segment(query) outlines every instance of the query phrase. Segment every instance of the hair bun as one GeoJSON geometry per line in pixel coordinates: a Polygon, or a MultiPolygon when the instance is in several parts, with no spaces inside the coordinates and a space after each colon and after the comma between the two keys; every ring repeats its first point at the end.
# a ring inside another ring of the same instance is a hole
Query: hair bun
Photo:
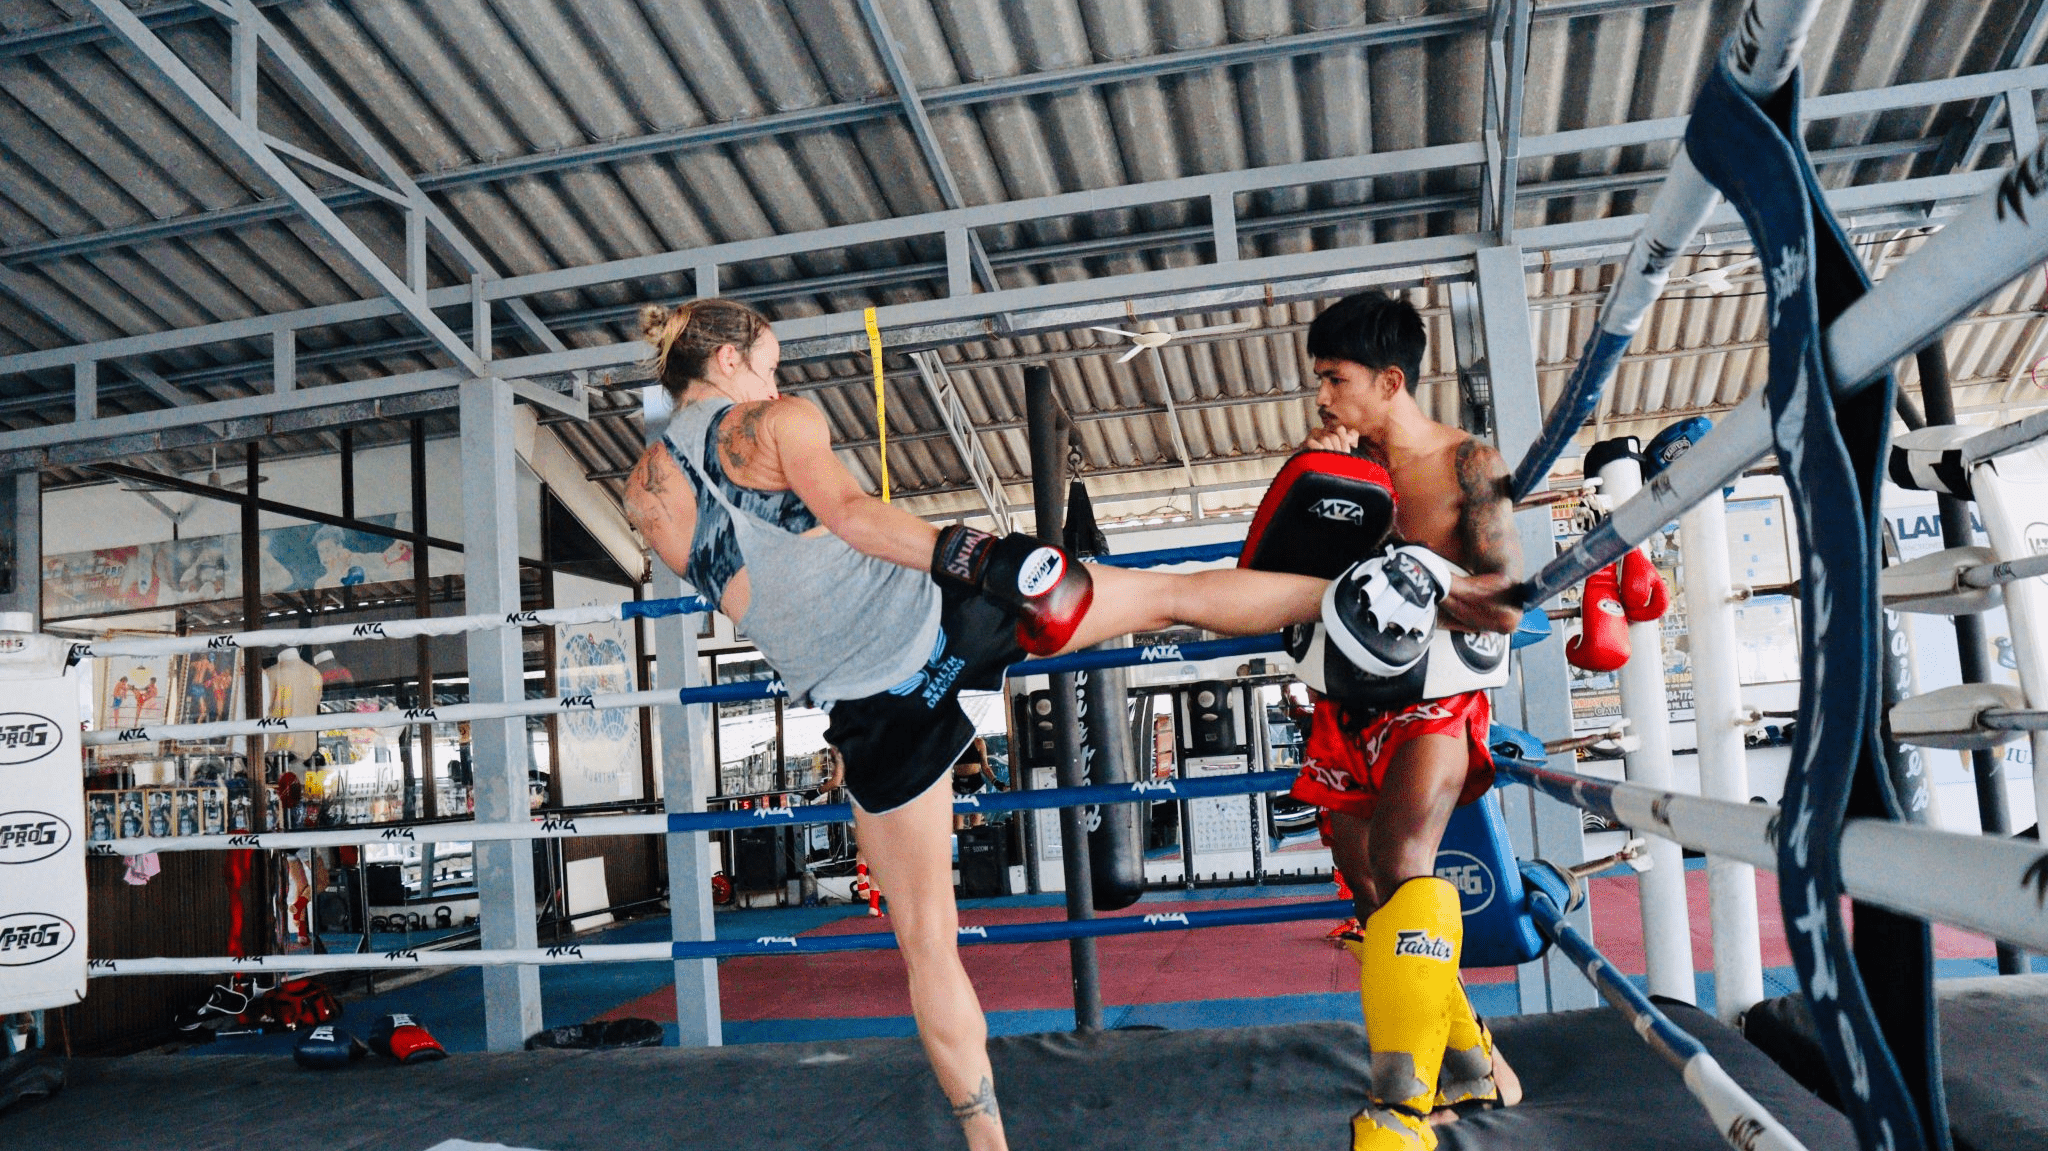
{"type": "Polygon", "coordinates": [[[659,304],[647,304],[642,307],[639,314],[640,334],[643,340],[659,345],[666,326],[672,314],[672,310],[659,304]]]}

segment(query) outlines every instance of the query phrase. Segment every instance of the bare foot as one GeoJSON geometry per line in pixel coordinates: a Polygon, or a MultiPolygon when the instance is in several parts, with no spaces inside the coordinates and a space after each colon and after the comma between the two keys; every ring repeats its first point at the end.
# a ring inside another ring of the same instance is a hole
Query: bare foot
{"type": "MultiPolygon", "coordinates": [[[[1500,1107],[1511,1107],[1520,1103],[1523,1097],[1523,1089],[1517,1075],[1496,1046],[1492,1054],[1492,1072],[1498,1093],[1500,1107]]],[[[1433,1111],[1428,1117],[1428,1123],[1433,1126],[1445,1126],[1457,1122],[1461,1116],[1455,1109],[1446,1107],[1433,1111]]]]}

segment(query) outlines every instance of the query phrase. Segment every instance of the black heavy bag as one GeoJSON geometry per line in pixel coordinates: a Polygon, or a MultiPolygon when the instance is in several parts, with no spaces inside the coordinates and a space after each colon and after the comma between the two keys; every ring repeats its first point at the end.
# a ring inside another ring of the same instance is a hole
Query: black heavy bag
{"type": "MultiPolygon", "coordinates": [[[[1128,784],[1137,780],[1127,723],[1127,673],[1122,668],[1075,672],[1075,712],[1080,724],[1084,782],[1091,784],[1128,784]]],[[[1083,822],[1088,827],[1093,901],[1097,911],[1117,911],[1138,902],[1144,888],[1145,804],[1112,804],[1083,808],[1083,822]]],[[[1097,526],[1085,487],[1078,479],[1070,484],[1063,543],[1076,558],[1106,554],[1107,540],[1097,526]]],[[[1101,648],[1129,647],[1128,636],[1096,646],[1101,648]]]]}

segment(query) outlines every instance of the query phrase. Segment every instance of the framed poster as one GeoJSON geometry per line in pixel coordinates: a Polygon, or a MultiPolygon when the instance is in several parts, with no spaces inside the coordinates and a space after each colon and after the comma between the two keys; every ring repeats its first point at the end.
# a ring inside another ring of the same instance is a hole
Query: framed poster
{"type": "Polygon", "coordinates": [[[177,697],[170,713],[170,723],[211,723],[241,718],[240,680],[243,660],[236,650],[183,655],[175,658],[173,679],[177,697]]]}
{"type": "MultiPolygon", "coordinates": [[[[168,721],[174,699],[176,656],[160,655],[141,657],[109,657],[96,660],[94,726],[103,731],[144,726],[162,725],[168,721]]],[[[97,751],[102,761],[154,755],[157,751],[154,742],[104,746],[97,751]]]]}
{"type": "MultiPolygon", "coordinates": [[[[556,735],[562,804],[575,806],[643,799],[642,761],[639,714],[635,709],[598,710],[577,708],[564,710],[558,718],[556,735]]],[[[555,630],[556,684],[561,696],[637,691],[638,648],[632,624],[623,620],[588,624],[558,625],[555,630]]],[[[617,603],[626,598],[625,588],[565,574],[555,575],[556,606],[567,607],[617,603]]]]}

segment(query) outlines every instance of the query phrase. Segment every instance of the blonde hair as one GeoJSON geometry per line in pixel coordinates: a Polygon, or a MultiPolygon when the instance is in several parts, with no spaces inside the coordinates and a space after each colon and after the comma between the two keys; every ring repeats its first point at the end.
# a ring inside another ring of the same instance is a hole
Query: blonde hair
{"type": "Polygon", "coordinates": [[[673,396],[679,395],[689,382],[705,378],[706,368],[719,348],[730,344],[747,357],[770,325],[763,315],[741,302],[719,298],[703,298],[671,308],[649,304],[640,313],[641,336],[655,349],[649,363],[659,383],[673,396]]]}

